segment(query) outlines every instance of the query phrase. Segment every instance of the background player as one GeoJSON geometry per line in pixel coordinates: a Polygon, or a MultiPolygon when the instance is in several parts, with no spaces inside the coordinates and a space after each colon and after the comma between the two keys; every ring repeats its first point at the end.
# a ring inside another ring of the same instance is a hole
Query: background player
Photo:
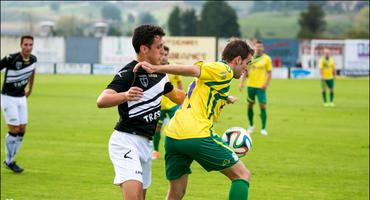
{"type": "Polygon", "coordinates": [[[254,129],[254,123],[253,119],[254,115],[253,107],[255,103],[255,97],[257,96],[260,107],[262,127],[261,132],[262,135],[267,135],[266,124],[267,119],[266,104],[267,102],[266,91],[269,85],[272,75],[272,66],[271,59],[268,55],[264,53],[264,47],[262,41],[257,40],[254,47],[255,49],[255,54],[248,68],[248,72],[243,74],[240,84],[240,90],[244,89],[244,83],[246,78],[248,78],[247,83],[247,93],[248,109],[248,113],[249,127],[247,131],[250,133],[252,133],[254,129]]]}
{"type": "Polygon", "coordinates": [[[322,91],[323,105],[326,106],[334,106],[334,80],[336,77],[335,63],[333,58],[332,58],[330,54],[330,50],[326,47],[324,50],[324,56],[320,59],[319,64],[322,86],[322,91]],[[327,86],[329,88],[330,92],[330,103],[327,103],[326,90],[327,86]]]}
{"type": "Polygon", "coordinates": [[[15,161],[15,157],[22,143],[28,121],[27,102],[26,98],[31,95],[35,76],[35,63],[37,62],[37,58],[31,54],[33,47],[33,36],[27,35],[21,36],[20,44],[21,50],[20,52],[8,55],[0,60],[0,70],[6,68],[3,86],[1,93],[1,108],[3,115],[8,127],[8,133],[5,140],[6,159],[3,163],[5,167],[17,173],[23,172],[23,168],[17,165],[15,161]],[[28,92],[24,91],[28,83],[28,92]]]}
{"type": "MultiPolygon", "coordinates": [[[[176,104],[171,101],[171,100],[164,96],[162,99],[161,106],[161,112],[159,121],[157,125],[156,132],[153,138],[154,152],[153,150],[152,158],[157,160],[160,155],[159,150],[159,146],[161,135],[161,131],[163,123],[166,118],[169,119],[173,117],[176,111],[179,107],[180,106],[176,104]]],[[[179,89],[182,90],[183,88],[182,80],[181,76],[169,74],[169,79],[172,84],[179,89]]],[[[169,54],[169,48],[166,46],[164,46],[164,52],[163,59],[161,63],[162,65],[169,64],[168,60],[169,54]]]]}
{"type": "Polygon", "coordinates": [[[139,62],[146,61],[153,64],[160,64],[164,51],[162,38],[165,34],[161,27],[150,25],[141,25],[135,29],[133,34],[132,43],[137,54],[137,59],[129,63],[116,74],[113,80],[100,95],[97,100],[97,107],[102,108],[117,106],[120,118],[115,127],[109,142],[109,154],[115,170],[114,184],[120,185],[123,193],[124,199],[129,200],[140,200],[145,199],[146,190],[151,185],[151,171],[152,139],[160,114],[160,105],[163,94],[168,97],[174,102],[180,105],[185,97],[185,92],[175,89],[168,79],[167,75],[158,73],[149,74],[143,70],[135,73],[133,71],[134,66],[139,62]]]}
{"type": "Polygon", "coordinates": [[[232,149],[222,143],[221,138],[217,136],[212,129],[214,121],[218,118],[222,108],[227,103],[234,103],[236,98],[228,95],[230,87],[230,83],[233,78],[240,78],[243,71],[247,69],[247,64],[253,55],[253,51],[244,40],[235,40],[227,44],[222,55],[223,61],[206,63],[198,62],[194,65],[164,65],[158,66],[152,65],[146,62],[141,62],[135,67],[134,71],[142,67],[150,73],[158,72],[176,74],[197,77],[190,86],[185,100],[180,109],[176,111],[175,115],[165,128],[166,137],[165,146],[166,177],[170,182],[169,191],[167,197],[168,200],[182,199],[186,190],[191,163],[195,160],[204,168],[208,171],[214,170],[219,171],[229,178],[232,182],[229,194],[229,200],[246,200],[248,196],[249,181],[250,173],[239,159],[232,149]]]}

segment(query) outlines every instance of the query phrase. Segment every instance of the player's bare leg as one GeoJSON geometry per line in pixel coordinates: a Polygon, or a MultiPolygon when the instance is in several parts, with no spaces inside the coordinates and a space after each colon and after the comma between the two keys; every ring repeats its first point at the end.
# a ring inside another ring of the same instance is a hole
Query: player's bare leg
{"type": "Polygon", "coordinates": [[[131,200],[143,200],[145,199],[144,195],[143,186],[141,182],[140,181],[132,180],[128,180],[121,184],[122,193],[124,198],[122,199],[131,200]]]}
{"type": "Polygon", "coordinates": [[[236,164],[229,168],[221,171],[219,171],[229,178],[232,182],[232,184],[229,193],[229,200],[244,200],[248,199],[249,182],[251,174],[250,173],[243,163],[239,160],[236,164]]]}
{"type": "Polygon", "coordinates": [[[185,174],[178,179],[169,181],[169,190],[166,199],[169,200],[181,200],[184,196],[185,194],[188,181],[188,174],[185,174]]]}

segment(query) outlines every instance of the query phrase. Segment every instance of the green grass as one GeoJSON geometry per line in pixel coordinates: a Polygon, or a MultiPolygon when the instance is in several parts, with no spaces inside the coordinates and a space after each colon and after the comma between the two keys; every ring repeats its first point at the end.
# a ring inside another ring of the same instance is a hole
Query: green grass
{"type": "MultiPolygon", "coordinates": [[[[268,136],[264,137],[259,134],[260,121],[256,116],[256,131],[253,135],[254,142],[252,151],[242,160],[252,173],[250,192],[250,200],[299,200],[304,199],[331,200],[364,200],[369,198],[369,79],[341,79],[336,81],[336,108],[324,108],[321,103],[320,84],[318,80],[273,80],[268,92],[268,136]]],[[[113,168],[108,156],[108,141],[118,117],[116,108],[97,110],[95,103],[97,97],[111,79],[111,76],[53,75],[37,75],[33,95],[28,99],[29,111],[29,126],[22,146],[16,160],[26,170],[21,174],[15,174],[1,167],[1,199],[28,200],[50,199],[57,200],[74,199],[78,200],[85,199],[108,200],[121,198],[120,189],[112,184],[114,173],[113,168]]],[[[192,165],[193,173],[190,178],[185,200],[227,199],[230,182],[224,176],[217,172],[206,173],[196,162],[192,165]]],[[[237,91],[237,81],[234,81],[231,93],[239,97],[239,103],[225,107],[220,119],[214,127],[220,133],[227,128],[234,126],[247,126],[246,113],[245,92],[241,93],[237,91]]],[[[162,158],[153,162],[153,182],[147,194],[149,200],[164,199],[168,185],[164,175],[163,145],[161,146],[162,158]]],[[[4,160],[4,140],[7,128],[2,117],[1,122],[1,160],[4,160]]],[[[256,115],[260,112],[255,110],[256,115]]]]}

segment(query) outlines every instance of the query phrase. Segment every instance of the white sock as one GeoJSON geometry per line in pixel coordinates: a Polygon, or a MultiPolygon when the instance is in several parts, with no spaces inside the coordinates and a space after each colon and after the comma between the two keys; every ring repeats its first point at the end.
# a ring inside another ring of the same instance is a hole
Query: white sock
{"type": "Polygon", "coordinates": [[[13,159],[14,161],[15,156],[17,153],[21,145],[23,140],[23,136],[18,135],[16,139],[15,147],[14,151],[14,155],[13,159]]]}
{"type": "Polygon", "coordinates": [[[6,163],[8,164],[12,162],[14,160],[16,148],[17,139],[18,139],[17,137],[10,133],[9,135],[9,132],[6,136],[6,143],[5,147],[6,153],[6,163]]]}

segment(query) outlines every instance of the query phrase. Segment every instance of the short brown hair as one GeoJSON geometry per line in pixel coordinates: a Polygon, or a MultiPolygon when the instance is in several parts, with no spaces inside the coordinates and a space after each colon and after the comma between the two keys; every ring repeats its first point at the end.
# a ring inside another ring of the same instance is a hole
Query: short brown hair
{"type": "Polygon", "coordinates": [[[247,58],[249,54],[254,54],[254,50],[248,45],[246,41],[238,39],[234,39],[227,44],[222,53],[222,59],[225,61],[230,62],[236,57],[241,56],[241,57],[243,60],[247,58]]]}
{"type": "Polygon", "coordinates": [[[23,44],[24,39],[31,39],[33,42],[34,38],[34,37],[30,35],[23,35],[22,37],[21,35],[20,44],[23,44]]]}
{"type": "Polygon", "coordinates": [[[132,40],[132,43],[136,53],[138,54],[140,51],[140,46],[143,45],[147,46],[149,48],[153,43],[154,39],[156,36],[160,36],[161,37],[165,35],[165,33],[163,29],[161,27],[153,25],[141,25],[136,28],[135,28],[132,40]]]}

